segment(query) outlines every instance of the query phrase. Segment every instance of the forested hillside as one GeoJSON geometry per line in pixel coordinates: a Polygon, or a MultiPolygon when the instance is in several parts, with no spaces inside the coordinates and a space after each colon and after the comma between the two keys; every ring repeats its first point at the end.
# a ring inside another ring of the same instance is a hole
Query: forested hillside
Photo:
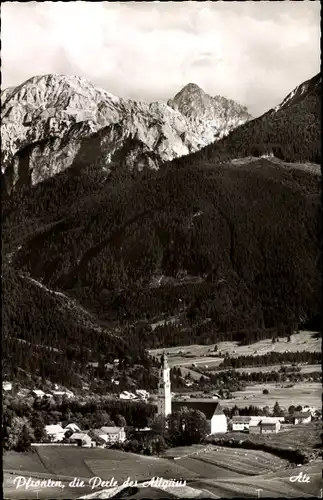
{"type": "Polygon", "coordinates": [[[277,110],[272,109],[260,117],[250,121],[232,131],[227,137],[204,148],[190,157],[192,161],[207,159],[216,159],[225,161],[228,159],[249,156],[259,156],[272,153],[277,157],[287,162],[306,161],[321,163],[321,75],[319,74],[298,87],[281,103],[277,110]]]}
{"type": "MultiPolygon", "coordinates": [[[[127,371],[129,365],[142,365],[144,371],[151,367],[152,363],[140,344],[131,342],[131,338],[125,340],[96,325],[94,318],[74,301],[60,293],[52,292],[27,276],[23,276],[9,266],[5,266],[2,278],[3,310],[2,323],[3,377],[16,380],[24,385],[31,386],[36,383],[49,381],[81,389],[83,382],[92,384],[95,379],[107,379],[106,363],[112,363],[114,359],[119,359],[118,374],[124,379],[123,371],[127,371]]],[[[148,371],[144,377],[148,385],[152,385],[148,371]]],[[[109,389],[113,387],[110,376],[109,389]]],[[[139,380],[137,373],[133,378],[139,380]]],[[[105,382],[104,388],[108,389],[105,382]]]]}
{"type": "Polygon", "coordinates": [[[70,177],[68,181],[58,177],[35,187],[32,192],[4,207],[5,246],[12,252],[13,245],[22,247],[11,258],[15,267],[29,273],[49,287],[69,293],[101,318],[108,327],[123,326],[129,333],[140,319],[149,324],[167,315],[179,318],[183,328],[175,324],[168,340],[160,336],[162,328],[158,328],[146,338],[141,327],[142,341],[146,347],[185,342],[191,337],[200,336],[214,340],[224,335],[241,337],[248,330],[292,327],[318,313],[320,309],[320,246],[321,230],[320,175],[276,164],[269,160],[260,159],[244,165],[219,165],[212,161],[204,161],[192,166],[181,160],[172,163],[159,172],[144,174],[138,179],[112,185],[84,184],[76,177],[70,177]]]}

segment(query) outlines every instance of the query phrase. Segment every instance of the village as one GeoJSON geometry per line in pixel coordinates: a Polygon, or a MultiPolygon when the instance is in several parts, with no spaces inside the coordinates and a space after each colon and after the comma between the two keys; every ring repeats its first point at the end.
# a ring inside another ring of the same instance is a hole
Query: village
{"type": "MultiPolygon", "coordinates": [[[[254,434],[269,434],[281,432],[299,424],[307,424],[319,418],[319,412],[315,407],[305,406],[294,407],[292,412],[285,414],[280,410],[279,416],[249,415],[232,414],[231,418],[225,412],[219,394],[208,399],[199,399],[179,397],[171,391],[170,372],[167,356],[163,353],[159,375],[156,415],[166,419],[169,415],[182,409],[197,410],[204,415],[208,423],[210,436],[223,435],[229,432],[234,432],[254,434]]],[[[124,443],[130,438],[142,437],[152,432],[150,427],[140,428],[128,425],[124,418],[124,425],[103,425],[97,428],[83,429],[76,423],[72,421],[64,424],[60,422],[44,426],[45,436],[42,442],[31,443],[31,447],[51,444],[55,446],[71,445],[75,446],[108,448],[114,445],[124,443]]],[[[63,398],[70,400],[75,399],[75,394],[71,390],[60,388],[56,383],[54,389],[47,393],[39,389],[23,389],[18,392],[19,397],[30,397],[41,400],[63,398]]],[[[156,404],[156,401],[148,391],[143,389],[137,389],[133,392],[123,391],[115,395],[116,399],[132,402],[156,404]]],[[[12,382],[4,381],[2,385],[3,392],[8,393],[13,391],[12,382]]]]}

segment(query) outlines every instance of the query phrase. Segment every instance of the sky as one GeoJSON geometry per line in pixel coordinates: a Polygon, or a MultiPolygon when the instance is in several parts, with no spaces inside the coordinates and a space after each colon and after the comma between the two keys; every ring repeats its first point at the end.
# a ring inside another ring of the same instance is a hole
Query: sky
{"type": "Polygon", "coordinates": [[[146,101],[166,100],[173,97],[187,83],[194,82],[210,95],[221,95],[246,105],[253,116],[258,116],[279,103],[296,86],[320,72],[320,1],[300,1],[229,2],[84,2],[4,2],[1,6],[2,52],[2,88],[18,85],[32,76],[51,73],[85,76],[94,84],[117,96],[146,101]]]}

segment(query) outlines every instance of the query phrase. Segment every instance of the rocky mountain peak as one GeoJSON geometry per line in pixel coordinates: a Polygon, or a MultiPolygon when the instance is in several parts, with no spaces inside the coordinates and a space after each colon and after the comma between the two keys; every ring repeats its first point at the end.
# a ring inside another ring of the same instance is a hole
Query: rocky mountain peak
{"type": "Polygon", "coordinates": [[[233,129],[251,119],[251,115],[248,113],[247,108],[234,101],[221,96],[217,96],[213,97],[208,94],[195,83],[189,83],[182,88],[174,97],[168,101],[167,105],[179,112],[189,120],[194,128],[198,127],[199,132],[209,143],[221,138],[226,135],[233,129]]]}
{"type": "Polygon", "coordinates": [[[204,90],[196,84],[191,82],[190,82],[181,89],[175,97],[174,99],[176,99],[176,97],[185,94],[192,94],[196,93],[205,94],[204,90]]]}
{"type": "Polygon", "coordinates": [[[125,145],[132,145],[137,151],[129,151],[123,165],[133,168],[137,165],[149,165],[149,168],[159,168],[161,163],[194,152],[225,135],[233,128],[245,122],[249,116],[243,109],[231,101],[212,98],[194,83],[189,83],[168,104],[156,102],[152,103],[135,101],[119,98],[102,89],[97,88],[83,77],[53,74],[35,76],[18,86],[4,90],[1,95],[2,171],[5,175],[6,192],[10,192],[13,185],[36,184],[73,166],[93,162],[108,172],[112,157],[119,158],[118,151],[122,151],[122,159],[126,153],[125,145]]]}

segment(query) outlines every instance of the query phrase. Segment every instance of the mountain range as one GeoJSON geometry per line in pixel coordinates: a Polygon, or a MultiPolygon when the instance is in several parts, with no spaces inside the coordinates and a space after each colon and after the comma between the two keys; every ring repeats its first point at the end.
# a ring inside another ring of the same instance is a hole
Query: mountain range
{"type": "Polygon", "coordinates": [[[80,168],[90,162],[95,163],[109,175],[121,159],[128,170],[157,169],[162,162],[191,153],[228,133],[233,128],[251,118],[245,107],[224,98],[212,98],[197,86],[188,85],[167,104],[159,102],[147,103],[118,98],[101,89],[96,88],[84,78],[59,75],[45,75],[32,78],[16,88],[7,89],[2,92],[2,166],[5,176],[5,184],[9,193],[13,186],[33,185],[72,167],[80,168]],[[194,116],[187,108],[194,109],[194,116]]]}
{"type": "MultiPolygon", "coordinates": [[[[320,321],[321,297],[321,214],[320,131],[321,79],[319,75],[299,86],[274,109],[253,121],[245,107],[219,96],[211,97],[193,83],[188,85],[167,103],[141,103],[117,98],[79,78],[49,75],[33,78],[16,88],[2,91],[2,175],[4,198],[2,209],[3,253],[3,338],[5,375],[22,379],[32,375],[77,386],[88,376],[88,362],[104,363],[117,357],[131,364],[145,366],[139,380],[149,380],[149,361],[145,349],[158,346],[216,342],[225,339],[247,342],[290,331],[299,326],[320,321]],[[167,326],[157,326],[166,319],[172,320],[167,326]],[[68,375],[70,363],[74,366],[73,377],[68,375]]],[[[100,379],[100,371],[89,376],[100,379]]]]}

